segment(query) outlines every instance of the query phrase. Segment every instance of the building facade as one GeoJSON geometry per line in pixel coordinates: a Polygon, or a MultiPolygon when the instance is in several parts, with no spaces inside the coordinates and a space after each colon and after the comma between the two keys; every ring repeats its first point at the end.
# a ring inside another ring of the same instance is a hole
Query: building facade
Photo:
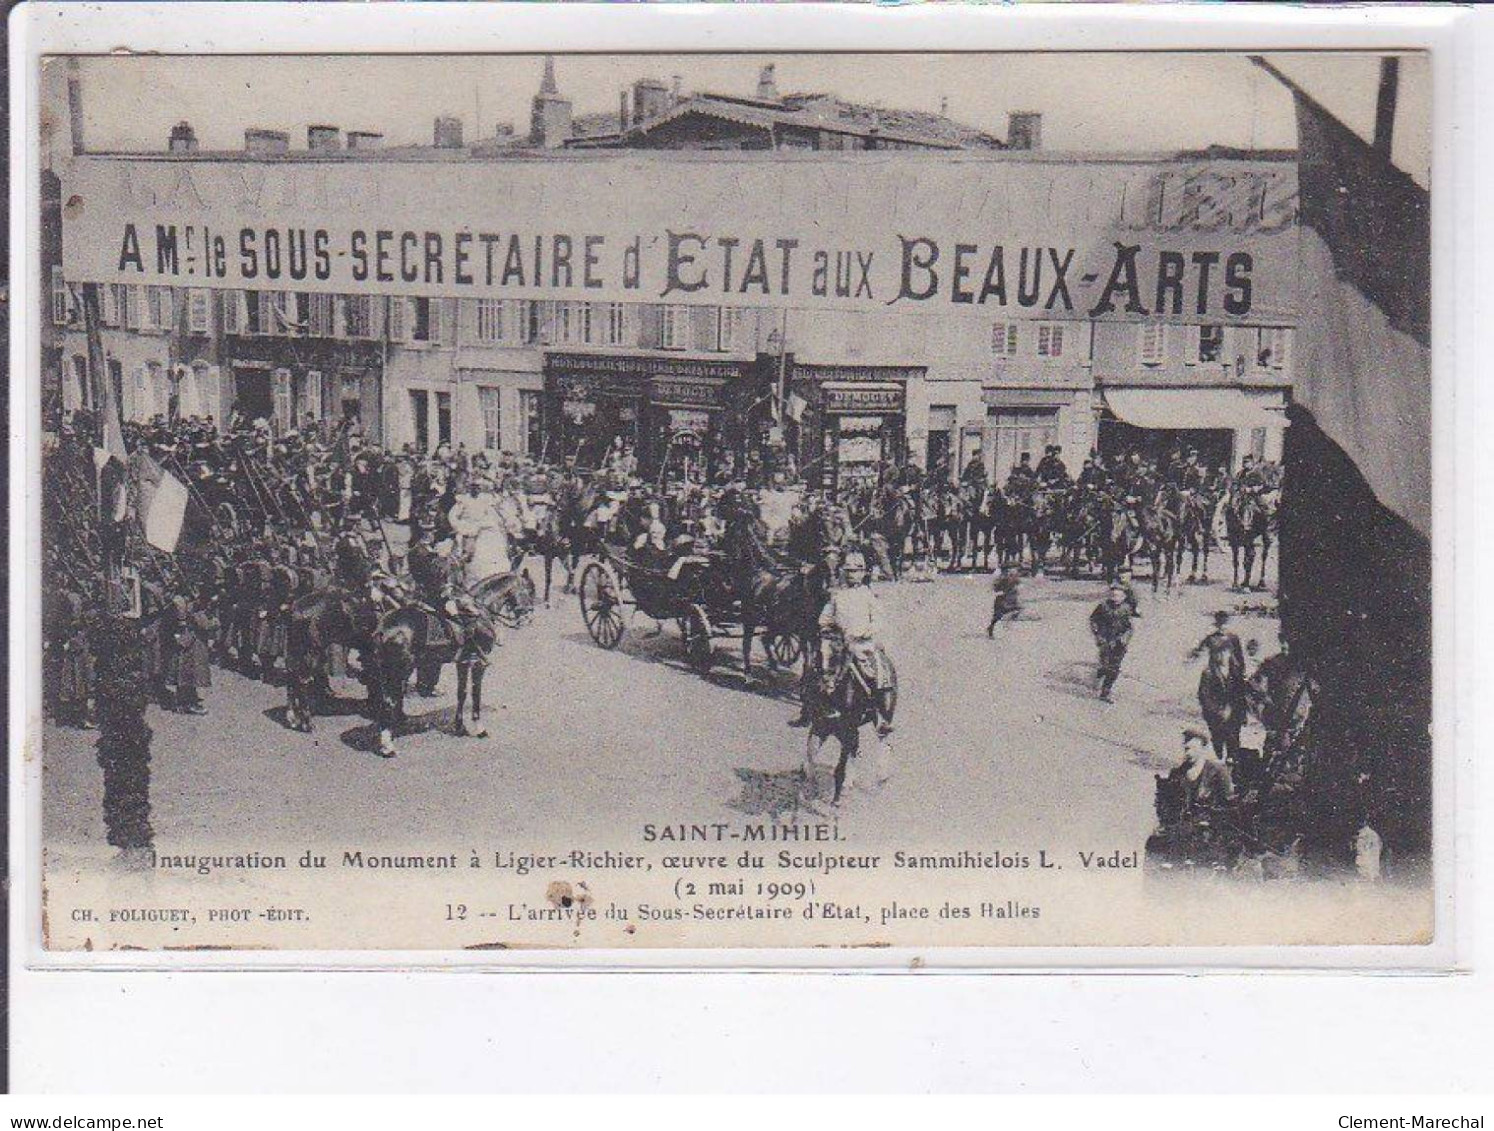
{"type": "MultiPolygon", "coordinates": [[[[769,449],[789,452],[804,477],[830,486],[865,478],[884,462],[909,460],[953,477],[976,456],[998,480],[1026,453],[1035,461],[1054,443],[1074,470],[1086,453],[1191,446],[1209,463],[1236,466],[1244,455],[1279,458],[1291,383],[1291,326],[1243,328],[1170,318],[1133,322],[982,317],[973,313],[813,312],[646,303],[306,294],[111,285],[99,288],[106,365],[127,419],[182,416],[262,418],[281,431],[311,420],[356,418],[368,438],[395,450],[465,449],[595,466],[618,445],[632,451],[641,471],[740,469],[769,449]]],[[[1041,116],[1014,113],[1006,141],[938,115],[863,106],[822,94],[779,94],[773,67],[764,67],[755,95],[683,94],[678,86],[644,78],[620,94],[617,114],[575,117],[548,61],[526,139],[501,126],[495,137],[464,145],[460,120],[438,118],[428,147],[386,147],[377,133],[310,126],[306,152],[289,153],[284,131],[249,130],[237,161],[427,161],[436,176],[447,162],[546,158],[546,151],[581,148],[739,149],[744,150],[1037,149],[1041,116]]],[[[59,240],[44,241],[44,276],[53,297],[44,340],[46,381],[61,409],[89,407],[98,400],[76,293],[61,273],[59,240]]],[[[160,160],[207,161],[187,123],[178,124],[160,160]]],[[[45,231],[60,231],[60,195],[52,174],[44,183],[45,231]]]]}

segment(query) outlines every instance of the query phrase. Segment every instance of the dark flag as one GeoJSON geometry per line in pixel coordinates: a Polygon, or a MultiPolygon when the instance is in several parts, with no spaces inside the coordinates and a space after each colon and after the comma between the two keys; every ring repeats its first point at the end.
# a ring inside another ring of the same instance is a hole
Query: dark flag
{"type": "Polygon", "coordinates": [[[1295,95],[1299,132],[1301,294],[1313,296],[1295,335],[1296,354],[1281,517],[1281,611],[1283,632],[1293,653],[1322,685],[1313,724],[1317,766],[1315,826],[1329,854],[1345,855],[1356,830],[1367,822],[1391,845],[1414,854],[1429,848],[1431,827],[1431,435],[1429,193],[1279,72],[1295,95]]]}

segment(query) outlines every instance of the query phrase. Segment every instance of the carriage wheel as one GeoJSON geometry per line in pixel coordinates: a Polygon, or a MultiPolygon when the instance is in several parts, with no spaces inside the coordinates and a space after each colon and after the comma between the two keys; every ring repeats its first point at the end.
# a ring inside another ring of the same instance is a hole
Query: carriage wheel
{"type": "Polygon", "coordinates": [[[710,621],[704,609],[699,604],[691,604],[684,619],[685,630],[684,638],[688,661],[693,668],[702,674],[709,673],[713,663],[713,653],[710,621]]]}
{"type": "Polygon", "coordinates": [[[770,662],[778,667],[787,668],[792,667],[801,657],[801,646],[799,638],[792,634],[772,633],[765,639],[765,646],[770,662]]]}
{"type": "Polygon", "coordinates": [[[589,633],[597,645],[609,650],[617,647],[623,635],[624,627],[620,586],[612,570],[599,562],[591,562],[585,567],[579,590],[579,599],[583,618],[589,633]]]}

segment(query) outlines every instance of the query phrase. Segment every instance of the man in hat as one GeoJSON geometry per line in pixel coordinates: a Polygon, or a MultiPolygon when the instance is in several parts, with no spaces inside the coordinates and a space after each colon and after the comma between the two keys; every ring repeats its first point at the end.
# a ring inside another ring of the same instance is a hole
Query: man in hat
{"type": "Polygon", "coordinates": [[[1044,456],[1037,466],[1036,473],[1038,483],[1045,488],[1067,485],[1070,477],[1066,466],[1061,457],[1061,446],[1054,444],[1046,447],[1044,456]]]}
{"type": "Polygon", "coordinates": [[[1214,628],[1189,654],[1190,660],[1206,654],[1207,662],[1199,680],[1198,696],[1216,753],[1238,767],[1241,729],[1246,719],[1248,689],[1245,679],[1244,649],[1238,637],[1226,628],[1230,616],[1222,610],[1213,614],[1214,628]]]}
{"type": "Polygon", "coordinates": [[[1106,598],[1096,605],[1089,618],[1090,629],[1098,647],[1099,657],[1097,674],[1100,698],[1106,702],[1112,702],[1112,691],[1133,634],[1132,622],[1134,614],[1126,596],[1125,588],[1118,582],[1111,585],[1106,598]]]}
{"type": "MultiPolygon", "coordinates": [[[[873,688],[880,691],[888,684],[888,677],[880,660],[880,634],[886,619],[878,600],[867,583],[867,565],[860,552],[850,551],[842,564],[843,587],[833,594],[818,617],[821,645],[821,668],[828,683],[833,683],[843,663],[852,663],[873,688]]],[[[884,720],[879,725],[879,733],[887,734],[891,724],[884,720]]]]}
{"type": "Polygon", "coordinates": [[[983,496],[987,486],[988,480],[983,458],[980,451],[972,452],[971,457],[961,474],[961,483],[966,486],[979,489],[983,496]]]}

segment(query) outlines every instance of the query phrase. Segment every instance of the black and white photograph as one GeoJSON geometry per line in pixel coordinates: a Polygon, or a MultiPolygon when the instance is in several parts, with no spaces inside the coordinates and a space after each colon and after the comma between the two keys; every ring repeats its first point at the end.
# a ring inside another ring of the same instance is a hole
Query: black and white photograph
{"type": "Polygon", "coordinates": [[[1434,764],[1450,754],[1433,728],[1432,67],[1422,51],[584,54],[51,55],[40,63],[39,396],[39,762],[42,940],[46,952],[787,949],[945,948],[1424,947],[1435,940],[1434,764]]]}

